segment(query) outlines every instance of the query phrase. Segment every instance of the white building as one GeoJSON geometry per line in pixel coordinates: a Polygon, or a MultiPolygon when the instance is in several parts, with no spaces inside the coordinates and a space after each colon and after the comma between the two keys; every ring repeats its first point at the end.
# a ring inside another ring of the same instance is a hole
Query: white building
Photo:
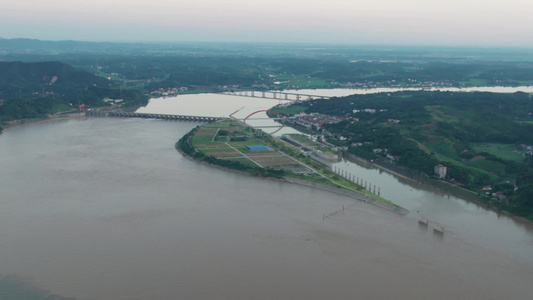
{"type": "Polygon", "coordinates": [[[447,167],[441,164],[434,166],[434,172],[436,176],[440,179],[442,179],[446,177],[447,169],[447,167]]]}

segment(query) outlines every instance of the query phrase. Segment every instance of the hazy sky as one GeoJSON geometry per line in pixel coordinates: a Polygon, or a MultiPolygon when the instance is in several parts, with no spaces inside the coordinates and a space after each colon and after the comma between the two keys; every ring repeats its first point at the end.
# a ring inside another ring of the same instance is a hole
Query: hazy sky
{"type": "Polygon", "coordinates": [[[533,0],[193,0],[189,1],[179,0],[2,0],[0,15],[0,37],[7,38],[23,37],[47,40],[134,41],[209,41],[328,42],[358,44],[365,43],[394,44],[428,44],[533,46],[533,0]]]}

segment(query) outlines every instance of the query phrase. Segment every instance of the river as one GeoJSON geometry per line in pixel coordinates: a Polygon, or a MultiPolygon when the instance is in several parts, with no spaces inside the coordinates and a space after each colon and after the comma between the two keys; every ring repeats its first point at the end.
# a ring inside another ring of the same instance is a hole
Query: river
{"type": "MultiPolygon", "coordinates": [[[[240,119],[245,118],[254,112],[268,109],[278,104],[284,104],[290,102],[282,99],[268,99],[216,94],[188,94],[173,97],[157,98],[151,99],[149,105],[140,108],[136,112],[145,113],[155,113],[221,117],[234,117],[240,119]]],[[[345,96],[353,94],[364,94],[388,92],[428,90],[475,92],[475,91],[488,92],[505,93],[524,92],[533,93],[533,86],[523,86],[519,87],[481,87],[459,88],[382,88],[360,89],[317,89],[287,90],[284,92],[325,96],[326,97],[345,96]]],[[[270,120],[263,120],[268,117],[265,112],[250,117],[246,122],[253,126],[278,126],[277,122],[270,120]]],[[[286,127],[278,131],[272,128],[264,129],[268,132],[274,132],[278,136],[289,133],[297,133],[297,131],[286,127]]]]}
{"type": "MultiPolygon", "coordinates": [[[[72,120],[49,122],[13,128],[0,135],[0,195],[0,299],[16,299],[29,293],[38,294],[43,300],[49,293],[77,299],[115,300],[120,299],[323,299],[526,299],[530,294],[530,283],[533,276],[533,233],[531,228],[458,199],[409,185],[400,179],[377,170],[341,163],[381,187],[382,195],[410,209],[411,214],[403,216],[342,196],[306,187],[246,176],[202,165],[184,158],[174,148],[174,143],[197,124],[181,121],[99,118],[81,118],[72,120]],[[426,216],[445,228],[444,235],[434,234],[431,227],[418,225],[418,216],[426,216]],[[338,212],[323,220],[323,215],[338,212]]],[[[198,101],[212,95],[178,96],[202,103],[200,116],[220,112],[217,102],[224,96],[198,101]]],[[[181,109],[168,98],[151,102],[144,110],[151,110],[156,102],[181,109]]],[[[227,110],[228,115],[245,105],[251,110],[266,109],[247,102],[227,110]]],[[[169,108],[164,108],[166,113],[177,113],[169,108]]]]}

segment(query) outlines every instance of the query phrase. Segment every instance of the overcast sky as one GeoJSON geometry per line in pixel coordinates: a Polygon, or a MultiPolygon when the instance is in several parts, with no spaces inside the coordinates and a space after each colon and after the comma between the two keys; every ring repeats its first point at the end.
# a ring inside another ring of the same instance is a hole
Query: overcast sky
{"type": "Polygon", "coordinates": [[[189,1],[177,0],[2,0],[0,15],[0,37],[7,38],[25,37],[46,40],[130,41],[178,41],[317,42],[359,44],[377,43],[382,44],[442,44],[476,46],[480,45],[499,46],[533,46],[533,0],[193,0],[189,1]]]}

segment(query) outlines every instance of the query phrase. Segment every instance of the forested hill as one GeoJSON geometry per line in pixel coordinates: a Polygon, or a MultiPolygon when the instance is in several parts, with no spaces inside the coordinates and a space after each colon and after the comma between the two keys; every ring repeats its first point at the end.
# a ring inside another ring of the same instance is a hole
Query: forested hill
{"type": "Polygon", "coordinates": [[[12,62],[0,62],[0,126],[5,122],[17,119],[34,118],[41,118],[50,114],[75,108],[81,103],[88,107],[111,105],[103,101],[104,98],[121,99],[120,105],[143,105],[147,103],[148,97],[138,90],[122,88],[115,82],[60,62],[38,62],[34,63],[12,62]]]}
{"type": "Polygon", "coordinates": [[[40,62],[34,63],[12,62],[0,62],[0,96],[6,98],[20,96],[23,94],[28,94],[48,92],[63,93],[77,89],[83,89],[96,86],[103,87],[108,87],[114,84],[106,79],[82,70],[76,69],[69,65],[59,62],[40,62]]]}
{"type": "Polygon", "coordinates": [[[294,104],[288,107],[279,108],[278,113],[301,111],[343,117],[341,122],[326,124],[314,124],[311,128],[325,134],[330,142],[339,146],[346,147],[347,151],[363,158],[381,161],[409,168],[428,175],[434,175],[435,165],[442,164],[448,168],[445,180],[488,196],[490,203],[513,213],[533,219],[533,96],[525,93],[503,94],[498,93],[430,92],[420,91],[358,95],[354,95],[326,100],[314,100],[294,104]]]}

